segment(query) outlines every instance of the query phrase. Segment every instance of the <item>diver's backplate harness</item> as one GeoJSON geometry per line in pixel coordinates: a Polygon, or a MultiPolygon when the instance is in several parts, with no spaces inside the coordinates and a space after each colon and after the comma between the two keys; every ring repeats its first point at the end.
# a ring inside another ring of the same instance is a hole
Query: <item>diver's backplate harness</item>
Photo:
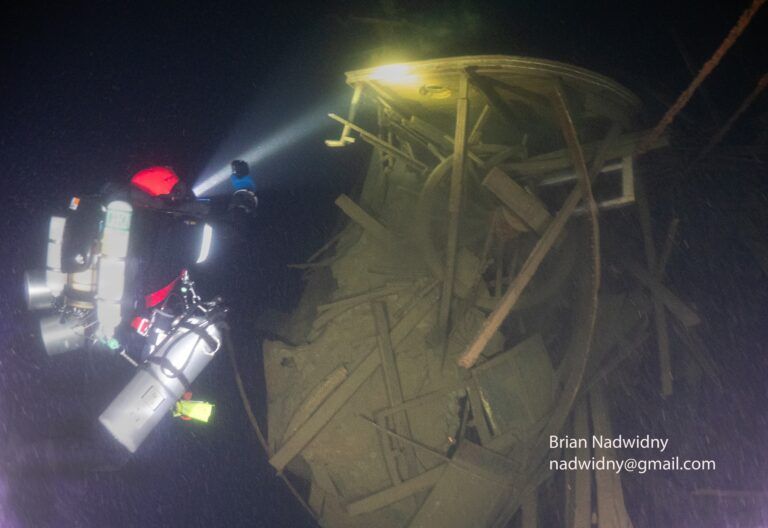
{"type": "MultiPolygon", "coordinates": [[[[196,294],[193,282],[185,269],[164,291],[162,303],[156,305],[135,331],[144,338],[141,359],[131,358],[118,336],[126,326],[126,317],[133,312],[133,295],[126,295],[127,262],[130,244],[133,208],[126,200],[112,200],[96,209],[86,226],[97,226],[90,231],[79,229],[73,217],[53,216],[49,223],[46,268],[44,272],[27,272],[25,279],[28,309],[48,312],[40,320],[40,332],[47,353],[52,356],[87,347],[97,347],[118,353],[130,361],[137,369],[133,377],[100,416],[99,423],[130,452],[135,452],[161,419],[172,412],[176,403],[221,348],[226,311],[219,298],[206,303],[196,294]]],[[[210,227],[205,224],[203,245],[210,244],[210,227]]],[[[80,201],[74,198],[69,209],[76,210],[80,201]]]]}

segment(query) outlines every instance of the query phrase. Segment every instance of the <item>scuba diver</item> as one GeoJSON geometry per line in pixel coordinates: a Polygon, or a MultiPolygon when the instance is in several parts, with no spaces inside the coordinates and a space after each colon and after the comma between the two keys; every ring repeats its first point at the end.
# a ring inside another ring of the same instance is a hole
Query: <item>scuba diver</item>
{"type": "Polygon", "coordinates": [[[256,186],[250,174],[250,169],[247,162],[240,160],[236,160],[231,163],[232,172],[230,178],[231,185],[234,190],[229,207],[229,214],[237,217],[250,216],[258,205],[258,200],[256,196],[256,186]]]}
{"type": "MultiPolygon", "coordinates": [[[[94,427],[77,438],[7,446],[0,457],[0,464],[6,471],[95,470],[120,468],[164,417],[171,414],[186,420],[209,421],[214,405],[191,399],[190,386],[223,346],[227,333],[226,308],[218,297],[205,301],[198,295],[189,270],[207,261],[213,241],[210,201],[198,199],[171,168],[153,166],[134,175],[127,186],[108,184],[98,196],[72,197],[66,215],[52,217],[49,224],[46,270],[25,273],[27,308],[46,313],[40,320],[40,335],[49,357],[85,348],[121,356],[136,369],[131,379],[105,408],[94,427]]],[[[251,214],[257,205],[255,186],[246,162],[232,162],[234,194],[227,212],[241,217],[251,214]]]]}

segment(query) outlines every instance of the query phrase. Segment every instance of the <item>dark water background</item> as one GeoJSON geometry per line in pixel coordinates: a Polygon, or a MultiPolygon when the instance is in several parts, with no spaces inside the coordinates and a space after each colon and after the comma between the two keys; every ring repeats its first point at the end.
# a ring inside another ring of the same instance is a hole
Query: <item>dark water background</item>
{"type": "MultiPolygon", "coordinates": [[[[124,179],[150,164],[168,164],[193,181],[213,157],[224,155],[232,135],[262,137],[346,92],[342,72],[359,66],[379,43],[375,32],[357,27],[348,16],[386,16],[386,8],[348,3],[309,7],[298,5],[125,6],[109,4],[53,8],[42,4],[8,10],[9,28],[2,36],[0,151],[0,256],[0,442],[65,437],[88,427],[129,372],[118,360],[101,357],[44,358],[21,299],[23,270],[42,266],[46,218],[74,193],[94,191],[107,179],[124,179]]],[[[759,490],[768,488],[764,445],[766,438],[766,279],[738,237],[737,213],[749,199],[753,210],[765,208],[765,168],[735,165],[732,171],[698,173],[684,183],[673,184],[675,173],[651,178],[658,237],[672,212],[682,217],[681,246],[670,264],[670,281],[682,297],[694,301],[704,316],[705,337],[725,373],[726,393],[708,392],[694,408],[682,398],[665,402],[656,396],[655,365],[637,374],[648,389],[617,426],[629,434],[663,430],[681,455],[719,459],[716,475],[659,475],[628,478],[628,503],[640,526],[659,526],[658,512],[648,511],[647,493],[662,497],[703,486],[759,490]]],[[[11,478],[0,475],[0,527],[136,526],[308,526],[310,521],[273,476],[245,420],[226,358],[218,358],[196,382],[196,395],[217,402],[216,421],[204,427],[167,420],[161,424],[123,471],[90,475],[11,478]]],[[[645,119],[652,124],[692,77],[669,35],[671,27],[685,43],[694,65],[703,63],[729,29],[747,2],[617,3],[524,2],[497,6],[466,1],[447,9],[435,2],[393,13],[426,25],[441,23],[454,30],[435,45],[437,56],[479,53],[523,54],[574,63],[613,77],[637,92],[647,102],[645,119]],[[479,28],[465,23],[469,14],[479,14],[479,28]]],[[[266,309],[289,310],[301,292],[300,274],[284,266],[304,259],[322,244],[336,222],[332,199],[362,177],[367,147],[329,151],[321,143],[338,132],[332,126],[258,166],[264,182],[257,222],[226,253],[212,256],[217,266],[201,273],[202,290],[225,295],[232,306],[238,354],[256,400],[263,395],[258,344],[251,322],[266,309]]],[[[680,146],[701,145],[748,92],[767,65],[757,37],[768,29],[764,12],[705,86],[716,115],[700,93],[676,126],[680,146]]],[[[666,512],[667,526],[758,526],[761,504],[693,498],[689,509],[666,512]]],[[[726,143],[739,144],[752,140],[764,124],[765,98],[747,114],[726,143]]]]}

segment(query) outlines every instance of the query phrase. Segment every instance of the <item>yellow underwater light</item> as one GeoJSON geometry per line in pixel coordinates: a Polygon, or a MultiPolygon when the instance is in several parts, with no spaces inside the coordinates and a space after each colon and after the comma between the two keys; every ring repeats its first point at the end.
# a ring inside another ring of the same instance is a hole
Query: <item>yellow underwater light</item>
{"type": "Polygon", "coordinates": [[[389,84],[400,85],[414,84],[418,83],[418,76],[413,73],[411,67],[405,64],[391,64],[387,65],[381,66],[373,70],[370,76],[370,79],[389,84]]]}

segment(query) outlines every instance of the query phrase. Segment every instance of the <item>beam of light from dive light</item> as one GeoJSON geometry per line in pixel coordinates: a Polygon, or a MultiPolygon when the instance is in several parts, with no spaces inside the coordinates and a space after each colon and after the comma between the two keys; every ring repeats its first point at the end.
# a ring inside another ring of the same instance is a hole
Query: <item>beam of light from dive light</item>
{"type": "MultiPolygon", "coordinates": [[[[328,124],[325,112],[319,111],[312,112],[304,116],[253,147],[238,155],[233,156],[229,159],[240,159],[248,162],[253,170],[254,166],[269,157],[274,155],[308,137],[328,124]]],[[[206,170],[203,176],[199,178],[193,187],[193,193],[199,197],[218,194],[225,192],[216,189],[228,180],[231,174],[231,168],[228,162],[224,167],[217,169],[210,167],[206,170]]]]}

